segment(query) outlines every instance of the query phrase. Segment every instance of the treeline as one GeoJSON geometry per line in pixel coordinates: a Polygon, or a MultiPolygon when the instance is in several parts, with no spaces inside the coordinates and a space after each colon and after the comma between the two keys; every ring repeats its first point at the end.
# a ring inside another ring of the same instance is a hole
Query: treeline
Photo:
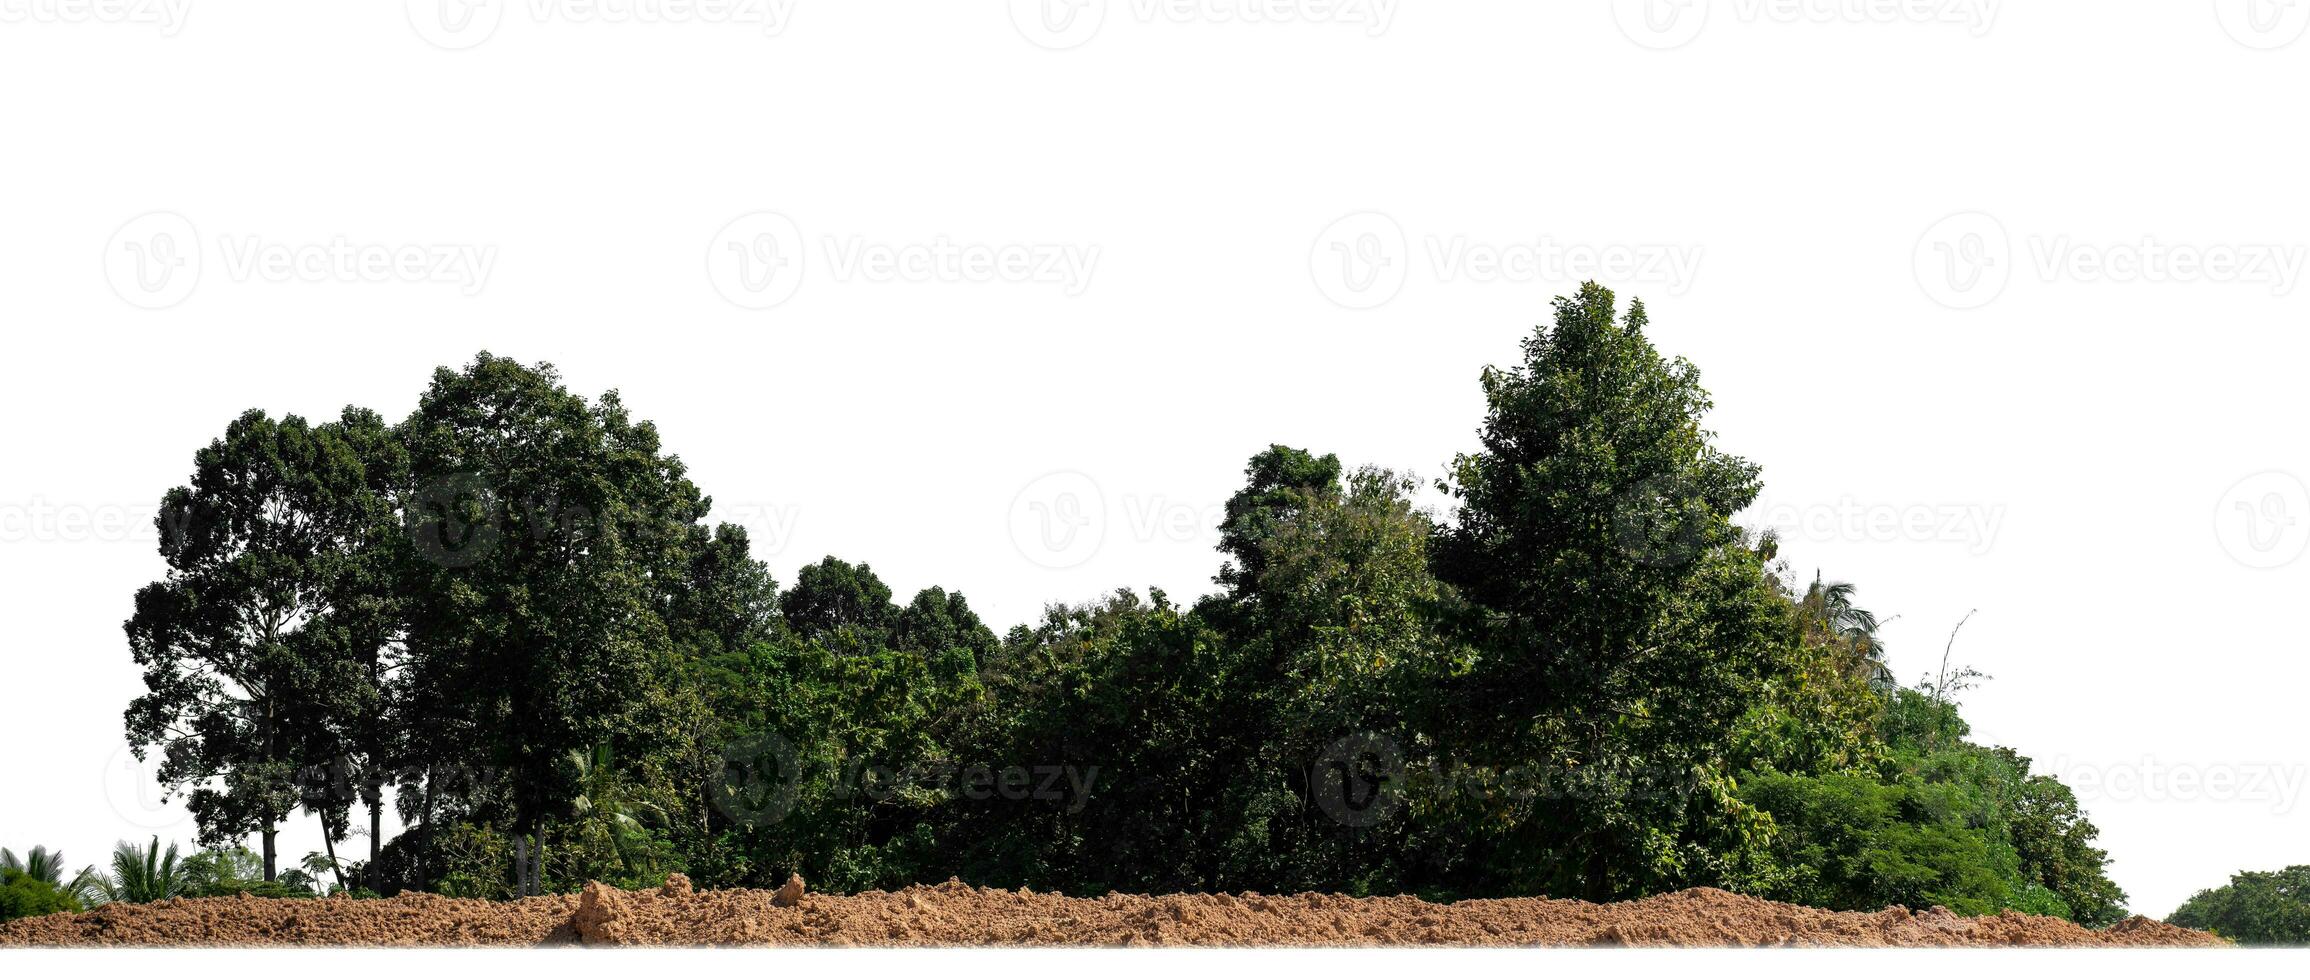
{"type": "Polygon", "coordinates": [[[1563,300],[1511,367],[1485,370],[1481,446],[1448,466],[1449,518],[1416,507],[1412,478],[1281,445],[1255,456],[1226,508],[1216,591],[1190,603],[1125,591],[996,634],[956,591],[928,587],[902,602],[867,566],[827,557],[781,589],[735,526],[708,526],[709,500],[614,392],[592,401],[568,392],[551,369],[489,356],[437,373],[414,413],[396,425],[357,407],[324,424],[249,412],[197,456],[192,484],[169,493],[159,523],[170,574],[141,592],[126,630],[149,689],[126,713],[131,741],[162,756],[161,779],[184,792],[209,847],[256,838],[271,879],[277,827],[299,811],[320,818],[342,887],[504,896],[685,873],[705,886],[776,885],[792,872],[836,890],[946,880],[1072,892],[1234,890],[1620,898],[1703,884],[1841,908],[1939,904],[1970,913],[2016,907],[2106,924],[2122,909],[2074,796],[2009,751],[1971,746],[1945,690],[1905,691],[1887,680],[1873,621],[1844,585],[1794,580],[1770,540],[1732,521],[1759,493],[1758,467],[1713,446],[1697,371],[1646,341],[1644,309],[1592,284],[1563,300]],[[387,842],[381,814],[390,805],[409,829],[387,842]]]}

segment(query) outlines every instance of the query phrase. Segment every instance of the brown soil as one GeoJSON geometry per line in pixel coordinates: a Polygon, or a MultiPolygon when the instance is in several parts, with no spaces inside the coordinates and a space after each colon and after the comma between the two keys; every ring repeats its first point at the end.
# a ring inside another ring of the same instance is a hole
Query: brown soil
{"type": "Polygon", "coordinates": [[[1114,895],[1093,899],[969,887],[958,882],[847,896],[804,894],[799,880],[779,890],[696,891],[678,874],[663,889],[629,892],[594,884],[581,893],[499,902],[409,894],[390,899],[182,899],[144,905],[117,904],[0,924],[0,946],[476,946],[568,944],[918,946],[1355,946],[1388,945],[1577,946],[2221,946],[2214,936],[2136,917],[2099,932],[2057,919],[2011,914],[1974,918],[1897,907],[1874,913],[1832,912],[1700,889],[1605,905],[1568,900],[1508,899],[1435,904],[1408,897],[1359,899],[1336,895],[1114,895]]]}

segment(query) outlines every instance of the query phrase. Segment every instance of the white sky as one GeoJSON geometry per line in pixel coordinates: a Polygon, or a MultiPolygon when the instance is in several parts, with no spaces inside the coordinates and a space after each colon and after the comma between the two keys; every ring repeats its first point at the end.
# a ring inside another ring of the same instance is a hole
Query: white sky
{"type": "Polygon", "coordinates": [[[903,595],[933,582],[962,590],[998,628],[1123,584],[1199,595],[1215,567],[1211,522],[1250,453],[1274,440],[1430,475],[1474,442],[1482,365],[1502,362],[1582,274],[1555,259],[1598,255],[1635,264],[1592,274],[1652,307],[1655,343],[1701,365],[1723,446],[1758,461],[1793,564],[1859,583],[1906,681],[1934,667],[1951,624],[1976,607],[1955,656],[1996,676],[1969,699],[1977,729],[2077,781],[2136,910],[2158,915],[2235,871],[2307,862],[2300,605],[2310,451],[2300,428],[2310,210],[2298,116],[2310,70],[2309,5],[2269,6],[2271,34],[2225,3],[1763,4],[1718,1],[1648,34],[1639,4],[1430,4],[1273,7],[1287,22],[1245,22],[1225,0],[1178,8],[1117,0],[1043,22],[1023,3],[760,4],[718,21],[605,22],[587,7],[505,3],[455,33],[425,4],[155,4],[156,24],[9,1],[0,18],[0,316],[8,341],[0,387],[0,690],[0,843],[94,861],[119,837],[192,836],[181,810],[147,808],[120,769],[120,711],[141,687],[119,631],[135,589],[162,571],[144,521],[199,447],[248,406],[327,417],[348,401],[402,417],[432,370],[484,350],[559,364],[579,391],[621,388],[731,518],[754,525],[780,578],[827,552],[871,563],[903,595]],[[185,264],[138,284],[133,250],[172,237],[185,264]]]}

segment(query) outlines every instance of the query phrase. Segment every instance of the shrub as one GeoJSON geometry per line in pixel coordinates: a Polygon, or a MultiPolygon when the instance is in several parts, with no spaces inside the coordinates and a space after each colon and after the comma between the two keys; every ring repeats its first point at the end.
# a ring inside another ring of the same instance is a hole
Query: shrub
{"type": "Polygon", "coordinates": [[[0,869],[0,921],[60,912],[81,910],[81,904],[63,889],[52,883],[13,868],[0,869]]]}

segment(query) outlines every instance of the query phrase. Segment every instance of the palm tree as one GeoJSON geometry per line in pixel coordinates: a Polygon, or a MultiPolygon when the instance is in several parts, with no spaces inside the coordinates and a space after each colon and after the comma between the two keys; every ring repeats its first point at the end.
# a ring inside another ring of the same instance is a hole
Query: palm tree
{"type": "Polygon", "coordinates": [[[156,835],[147,848],[141,851],[132,843],[124,841],[117,843],[112,859],[113,877],[104,887],[109,900],[135,903],[161,901],[186,894],[191,883],[178,859],[178,847],[171,842],[164,855],[156,835]]]}
{"type": "Polygon", "coordinates": [[[615,855],[628,872],[645,878],[654,876],[656,864],[649,852],[649,835],[644,822],[662,822],[665,812],[653,803],[628,799],[617,776],[611,746],[601,743],[590,750],[573,750],[566,754],[577,774],[581,792],[572,802],[573,814],[581,826],[581,833],[603,832],[615,855]]]}
{"type": "Polygon", "coordinates": [[[66,865],[62,851],[51,851],[43,846],[35,846],[21,859],[11,850],[0,847],[0,867],[15,871],[57,887],[85,905],[100,904],[105,898],[102,878],[97,875],[93,866],[84,867],[68,881],[62,879],[66,865]]]}
{"type": "Polygon", "coordinates": [[[1807,620],[1808,634],[1843,647],[1850,655],[1852,672],[1876,688],[1889,689],[1896,683],[1890,670],[1884,663],[1885,646],[1877,634],[1880,627],[1891,620],[1879,620],[1873,613],[1854,604],[1855,586],[1848,582],[1827,583],[1817,574],[1800,604],[1807,620]]]}

